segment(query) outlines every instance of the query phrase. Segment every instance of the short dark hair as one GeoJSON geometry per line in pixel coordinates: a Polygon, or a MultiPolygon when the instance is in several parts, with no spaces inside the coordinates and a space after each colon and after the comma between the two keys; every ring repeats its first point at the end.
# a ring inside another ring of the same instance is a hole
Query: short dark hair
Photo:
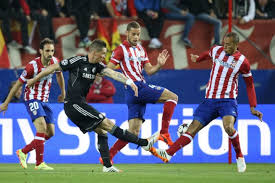
{"type": "Polygon", "coordinates": [[[100,51],[104,48],[106,48],[106,46],[107,46],[105,41],[98,39],[94,39],[96,40],[93,40],[89,48],[89,51],[100,51]]]}
{"type": "Polygon", "coordinates": [[[140,26],[138,22],[134,21],[130,22],[127,26],[127,31],[130,31],[131,28],[136,28],[134,29],[140,28],[140,26]]]}
{"type": "Polygon", "coordinates": [[[44,45],[49,44],[50,44],[54,45],[54,41],[48,38],[44,38],[40,43],[40,44],[39,48],[43,50],[44,46],[44,45]]]}
{"type": "Polygon", "coordinates": [[[226,33],[225,37],[229,37],[233,38],[234,43],[238,44],[239,42],[239,37],[237,33],[233,32],[228,32],[230,33],[226,33]]]}

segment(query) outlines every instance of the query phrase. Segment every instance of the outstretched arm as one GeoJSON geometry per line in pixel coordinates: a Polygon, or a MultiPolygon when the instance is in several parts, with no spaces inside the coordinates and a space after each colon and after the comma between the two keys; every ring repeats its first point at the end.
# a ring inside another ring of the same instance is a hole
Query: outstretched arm
{"type": "Polygon", "coordinates": [[[103,75],[106,76],[107,76],[116,80],[124,84],[128,85],[132,88],[135,93],[135,96],[138,96],[138,89],[137,87],[132,80],[127,78],[122,74],[109,68],[105,68],[102,72],[103,75]]]}
{"type": "Polygon", "coordinates": [[[45,76],[46,76],[52,73],[57,70],[61,70],[61,68],[59,64],[60,63],[55,63],[57,64],[53,64],[49,66],[44,70],[38,74],[38,75],[31,79],[27,81],[27,85],[30,86],[31,86],[45,76]]]}
{"type": "Polygon", "coordinates": [[[157,64],[153,66],[152,66],[150,62],[146,63],[144,67],[145,70],[148,75],[152,75],[159,71],[160,69],[166,62],[169,57],[168,51],[166,49],[162,51],[158,56],[157,60],[157,64]]]}
{"type": "Polygon", "coordinates": [[[247,59],[243,62],[243,63],[240,68],[240,72],[241,72],[246,85],[246,88],[249,102],[250,106],[250,110],[252,115],[256,116],[262,121],[263,114],[259,111],[255,109],[255,108],[257,104],[256,94],[254,85],[253,80],[252,74],[250,69],[250,65],[247,59]]]}
{"type": "Polygon", "coordinates": [[[23,83],[18,80],[16,82],[10,91],[6,99],[3,104],[1,104],[0,108],[0,112],[1,112],[5,113],[6,109],[7,111],[8,105],[14,96],[15,94],[18,90],[23,84],[23,83]]]}
{"type": "Polygon", "coordinates": [[[191,61],[194,62],[199,62],[210,59],[212,58],[209,56],[209,51],[206,51],[204,52],[199,55],[190,54],[191,61]]]}

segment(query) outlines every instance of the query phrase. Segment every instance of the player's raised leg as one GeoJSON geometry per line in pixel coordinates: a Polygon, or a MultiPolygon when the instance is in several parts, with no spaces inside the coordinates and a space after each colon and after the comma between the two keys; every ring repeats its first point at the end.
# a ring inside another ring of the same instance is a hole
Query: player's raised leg
{"type": "Polygon", "coordinates": [[[162,127],[160,132],[160,136],[159,140],[161,140],[163,141],[170,146],[174,143],[173,142],[170,136],[169,131],[169,127],[170,121],[174,112],[174,108],[176,107],[178,100],[178,96],[174,93],[166,89],[164,89],[164,90],[157,102],[162,103],[164,103],[163,110],[162,123],[162,127]]]}
{"type": "Polygon", "coordinates": [[[234,127],[235,117],[230,115],[229,115],[222,117],[223,121],[223,125],[226,132],[231,140],[233,146],[236,153],[236,159],[238,172],[240,172],[241,173],[246,171],[246,165],[245,160],[242,153],[240,146],[239,137],[237,130],[234,129],[234,127]]]}
{"type": "Polygon", "coordinates": [[[203,126],[199,121],[195,120],[193,120],[193,121],[190,125],[187,131],[181,136],[166,150],[160,149],[156,149],[153,151],[150,152],[155,156],[159,158],[166,163],[169,162],[173,155],[180,149],[187,145],[192,141],[194,137],[203,127],[203,126]]]}
{"type": "Polygon", "coordinates": [[[149,151],[152,149],[154,143],[158,140],[159,136],[159,132],[157,132],[147,139],[143,139],[131,133],[127,130],[122,129],[114,124],[113,122],[106,118],[99,124],[98,128],[100,128],[106,131],[107,131],[114,136],[120,139],[121,140],[130,142],[138,145],[142,147],[144,150],[149,151]]]}

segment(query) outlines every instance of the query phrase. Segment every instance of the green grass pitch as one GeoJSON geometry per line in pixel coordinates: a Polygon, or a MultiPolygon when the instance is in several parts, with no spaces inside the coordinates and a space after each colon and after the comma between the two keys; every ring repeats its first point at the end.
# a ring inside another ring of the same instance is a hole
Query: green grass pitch
{"type": "Polygon", "coordinates": [[[0,164],[0,182],[3,183],[89,183],[156,183],[225,183],[275,183],[275,164],[247,164],[247,171],[241,174],[237,172],[236,164],[229,165],[227,164],[117,164],[116,167],[124,171],[121,173],[102,173],[102,166],[98,164],[48,164],[56,169],[53,171],[44,171],[34,170],[34,164],[28,165],[28,169],[24,170],[19,164],[0,164]]]}

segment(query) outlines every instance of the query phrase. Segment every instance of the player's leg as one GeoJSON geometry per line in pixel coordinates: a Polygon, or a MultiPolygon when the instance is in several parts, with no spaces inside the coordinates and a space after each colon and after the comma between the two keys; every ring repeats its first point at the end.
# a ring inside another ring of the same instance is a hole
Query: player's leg
{"type": "Polygon", "coordinates": [[[171,119],[174,112],[174,108],[176,107],[178,100],[178,96],[174,93],[168,90],[169,89],[164,89],[162,93],[157,102],[160,103],[164,103],[163,109],[162,122],[162,127],[160,133],[160,140],[164,141],[165,143],[169,145],[169,146],[173,144],[173,142],[171,138],[168,130],[170,122],[171,119]]]}
{"type": "MultiPolygon", "coordinates": [[[[135,119],[130,119],[129,122],[129,127],[128,131],[132,133],[137,136],[139,135],[142,123],[143,120],[138,118],[133,118],[135,119]]],[[[129,143],[126,141],[125,141],[118,139],[112,147],[111,147],[110,151],[110,155],[111,161],[115,155],[123,148],[129,143]]]]}
{"type": "Polygon", "coordinates": [[[116,168],[117,167],[112,166],[112,164],[110,160],[109,150],[108,143],[108,138],[107,133],[106,131],[99,128],[96,128],[94,131],[97,133],[98,137],[98,149],[100,153],[102,161],[103,167],[103,172],[120,172],[122,171],[116,168]]]}
{"type": "MultiPolygon", "coordinates": [[[[146,105],[144,102],[140,103],[143,99],[144,94],[146,94],[146,92],[144,89],[144,84],[139,82],[137,82],[139,93],[138,97],[134,97],[134,93],[130,87],[127,87],[126,90],[125,95],[127,103],[128,111],[128,116],[129,128],[128,130],[132,133],[138,136],[140,131],[141,126],[143,121],[145,121],[143,117],[146,109],[146,105]]],[[[128,144],[128,142],[118,139],[112,147],[111,146],[110,153],[111,159],[123,148],[128,144]]]]}
{"type": "Polygon", "coordinates": [[[188,126],[188,130],[173,143],[167,150],[161,149],[156,149],[153,151],[151,151],[152,154],[167,163],[168,162],[169,162],[173,155],[179,150],[187,145],[192,141],[194,137],[203,127],[203,125],[197,120],[193,120],[189,127],[188,126]]]}
{"type": "Polygon", "coordinates": [[[223,102],[219,110],[220,116],[222,117],[223,123],[224,128],[226,132],[231,140],[233,146],[236,153],[237,165],[239,173],[240,172],[245,172],[246,168],[245,160],[244,159],[241,149],[239,140],[239,136],[237,131],[234,127],[234,124],[237,118],[238,114],[237,108],[237,104],[236,100],[230,99],[223,99],[223,102]]]}
{"type": "Polygon", "coordinates": [[[127,130],[124,130],[117,126],[110,120],[107,118],[106,118],[99,124],[98,128],[100,128],[108,132],[117,138],[121,140],[129,142],[142,146],[142,148],[148,151],[151,150],[152,147],[159,137],[159,133],[157,133],[153,134],[150,138],[146,139],[139,138],[139,137],[133,134],[127,130]]]}
{"type": "MultiPolygon", "coordinates": [[[[18,157],[20,161],[20,163],[23,168],[27,168],[27,165],[26,161],[28,152],[32,151],[34,149],[42,143],[39,141],[43,141],[43,143],[45,139],[46,125],[44,118],[45,115],[46,117],[46,114],[44,110],[40,101],[34,100],[29,100],[31,101],[26,101],[25,105],[28,112],[36,128],[36,134],[34,140],[23,148],[16,151],[18,157]]],[[[36,158],[40,158],[39,156],[36,158]]]]}
{"type": "Polygon", "coordinates": [[[48,140],[55,135],[55,124],[51,123],[47,123],[47,129],[45,137],[45,140],[48,140]]]}
{"type": "Polygon", "coordinates": [[[205,99],[198,107],[195,112],[193,116],[193,120],[192,122],[185,133],[181,136],[166,150],[158,149],[157,148],[155,152],[152,152],[152,154],[158,157],[164,161],[164,162],[168,162],[177,151],[187,145],[192,141],[194,137],[202,128],[208,124],[214,119],[218,117],[218,113],[217,113],[215,104],[211,100],[205,99]]]}

